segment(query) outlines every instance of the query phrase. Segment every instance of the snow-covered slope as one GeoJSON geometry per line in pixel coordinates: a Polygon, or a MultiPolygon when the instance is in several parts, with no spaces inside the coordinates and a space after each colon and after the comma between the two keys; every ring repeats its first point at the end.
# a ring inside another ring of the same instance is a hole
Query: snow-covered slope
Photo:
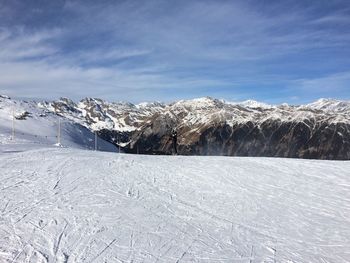
{"type": "Polygon", "coordinates": [[[0,155],[0,262],[208,262],[349,262],[350,250],[350,162],[298,160],[294,159],[158,156],[127,155],[57,148],[0,155]]]}
{"type": "Polygon", "coordinates": [[[350,123],[350,101],[343,101],[328,99],[322,99],[310,104],[296,106],[287,104],[275,105],[271,105],[251,100],[233,103],[206,97],[189,100],[181,100],[170,104],[154,103],[143,103],[136,105],[124,102],[112,103],[99,99],[86,98],[77,104],[68,99],[61,99],[58,101],[41,104],[41,106],[53,112],[57,112],[82,124],[94,130],[108,129],[120,132],[132,132],[139,129],[155,115],[161,115],[170,117],[180,121],[180,126],[195,125],[200,125],[222,121],[232,126],[253,121],[261,124],[267,120],[291,121],[298,122],[308,119],[314,119],[331,123],[343,122],[350,123]]]}
{"type": "Polygon", "coordinates": [[[69,99],[65,98],[62,98],[57,101],[49,102],[43,102],[39,103],[40,107],[70,119],[83,125],[94,131],[98,131],[103,129],[114,130],[121,132],[131,132],[135,130],[144,123],[145,119],[162,110],[166,105],[159,103],[143,103],[136,105],[126,102],[109,102],[95,98],[86,98],[77,103],[75,103],[69,99]]]}
{"type": "MultiPolygon", "coordinates": [[[[60,142],[62,146],[69,147],[89,149],[93,149],[95,145],[95,136],[90,130],[76,122],[71,121],[64,116],[59,116],[45,109],[40,108],[36,102],[32,102],[15,100],[2,96],[0,99],[0,149],[6,144],[16,144],[19,148],[24,144],[32,144],[33,147],[42,146],[53,145],[58,143],[59,129],[60,125],[60,142]],[[14,140],[12,131],[14,126],[15,135],[14,140]]],[[[113,145],[97,137],[98,141],[98,149],[106,151],[114,151],[117,149],[113,145]]]]}
{"type": "Polygon", "coordinates": [[[252,101],[237,103],[230,103],[210,98],[197,99],[177,102],[164,107],[160,113],[154,116],[131,136],[130,143],[126,146],[130,152],[135,152],[135,148],[145,153],[171,153],[172,148],[169,136],[173,128],[177,128],[179,145],[178,150],[182,155],[220,155],[243,156],[267,156],[301,158],[330,159],[350,160],[350,101],[321,100],[314,104],[297,106],[284,104],[274,106],[252,101]]]}
{"type": "Polygon", "coordinates": [[[274,106],[264,103],[253,100],[247,100],[245,101],[236,103],[232,103],[233,105],[237,104],[235,105],[240,105],[244,107],[251,108],[261,108],[270,109],[274,107],[274,106]]]}
{"type": "Polygon", "coordinates": [[[143,103],[136,105],[124,102],[112,103],[99,99],[91,99],[87,98],[76,104],[67,99],[62,99],[58,101],[41,104],[44,108],[62,115],[84,125],[92,130],[100,130],[104,129],[121,133],[125,133],[129,134],[141,129],[145,125],[152,122],[154,117],[161,116],[176,124],[177,128],[187,127],[198,128],[204,125],[215,125],[223,122],[232,127],[248,123],[253,122],[259,125],[267,121],[292,122],[296,123],[311,120],[333,124],[340,123],[350,123],[350,102],[328,99],[321,99],[311,104],[295,106],[286,104],[276,105],[271,105],[251,100],[234,103],[207,97],[189,100],[181,100],[170,104],[154,103],[143,103]]]}
{"type": "MultiPolygon", "coordinates": [[[[154,103],[141,103],[136,105],[128,102],[110,102],[99,99],[87,98],[76,103],[67,98],[62,98],[56,101],[35,103],[30,101],[25,105],[31,105],[33,111],[45,112],[49,119],[49,123],[59,116],[76,127],[85,127],[90,137],[94,131],[106,140],[123,147],[126,152],[169,154],[172,148],[169,138],[172,129],[177,128],[180,154],[197,155],[271,156],[282,157],[291,157],[325,159],[350,159],[350,102],[331,99],[321,99],[313,103],[305,105],[271,105],[251,100],[233,103],[206,97],[189,100],[181,100],[170,104],[154,103]]],[[[89,143],[81,142],[80,145],[91,145],[91,137],[89,143]]]]}
{"type": "Polygon", "coordinates": [[[324,99],[320,99],[312,103],[306,105],[307,108],[315,109],[324,111],[330,113],[334,112],[339,113],[350,113],[350,101],[343,101],[332,99],[326,99],[322,98],[324,99]]]}

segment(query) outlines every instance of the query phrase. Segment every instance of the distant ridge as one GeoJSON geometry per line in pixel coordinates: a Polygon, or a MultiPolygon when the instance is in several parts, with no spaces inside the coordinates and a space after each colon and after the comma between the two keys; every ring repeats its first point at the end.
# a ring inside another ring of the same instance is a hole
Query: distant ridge
{"type": "MultiPolygon", "coordinates": [[[[178,129],[179,141],[179,153],[186,155],[217,155],[240,156],[267,156],[301,158],[332,159],[350,160],[350,101],[344,101],[332,99],[320,99],[312,103],[304,105],[270,105],[251,100],[240,102],[228,102],[208,97],[189,100],[182,100],[168,104],[158,102],[134,104],[126,102],[110,102],[95,98],[86,98],[77,103],[67,98],[62,98],[56,101],[32,103],[36,107],[48,112],[56,114],[85,127],[93,132],[97,132],[102,138],[122,147],[126,152],[154,154],[171,154],[171,143],[169,139],[170,131],[174,128],[178,129]]],[[[10,98],[2,97],[2,101],[10,98]]]]}

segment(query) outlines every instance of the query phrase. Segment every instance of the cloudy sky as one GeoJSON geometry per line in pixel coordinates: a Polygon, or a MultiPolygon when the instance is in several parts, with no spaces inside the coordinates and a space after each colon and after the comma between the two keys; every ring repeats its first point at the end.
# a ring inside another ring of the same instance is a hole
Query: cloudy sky
{"type": "Polygon", "coordinates": [[[133,102],[160,100],[167,102],[173,100],[207,96],[234,101],[253,99],[271,103],[287,102],[294,104],[309,102],[322,97],[344,99],[350,99],[350,0],[229,0],[146,0],[107,0],[103,1],[85,0],[0,0],[0,93],[18,97],[43,98],[51,99],[63,96],[77,100],[86,97],[98,97],[110,100],[125,100],[133,102]]]}

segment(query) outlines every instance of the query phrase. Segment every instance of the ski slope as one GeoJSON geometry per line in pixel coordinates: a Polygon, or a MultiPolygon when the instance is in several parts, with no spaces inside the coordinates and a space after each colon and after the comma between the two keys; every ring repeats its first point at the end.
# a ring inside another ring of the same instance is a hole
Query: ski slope
{"type": "Polygon", "coordinates": [[[190,157],[174,156],[147,156],[97,152],[62,148],[50,148],[11,153],[0,153],[0,262],[212,262],[350,262],[350,162],[265,158],[190,157]]]}
{"type": "MultiPolygon", "coordinates": [[[[95,135],[85,127],[68,119],[63,116],[59,116],[38,107],[37,103],[10,99],[0,95],[0,151],[6,148],[6,145],[12,144],[12,150],[20,151],[24,149],[53,146],[58,144],[58,141],[60,141],[60,146],[73,148],[86,149],[95,149],[95,135]],[[60,134],[60,140],[58,140],[59,132],[60,134]],[[15,130],[13,139],[13,130],[15,130]]],[[[115,146],[97,137],[97,144],[98,150],[116,152],[117,150],[115,146]]]]}

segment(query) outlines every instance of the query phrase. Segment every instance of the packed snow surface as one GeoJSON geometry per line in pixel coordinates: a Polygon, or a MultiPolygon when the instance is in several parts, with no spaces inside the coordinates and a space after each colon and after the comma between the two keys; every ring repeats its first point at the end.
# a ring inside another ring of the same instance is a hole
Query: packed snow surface
{"type": "Polygon", "coordinates": [[[146,156],[96,152],[76,149],[50,148],[11,153],[0,153],[0,262],[247,262],[350,262],[350,162],[262,158],[193,157],[171,156],[146,156]]]}

